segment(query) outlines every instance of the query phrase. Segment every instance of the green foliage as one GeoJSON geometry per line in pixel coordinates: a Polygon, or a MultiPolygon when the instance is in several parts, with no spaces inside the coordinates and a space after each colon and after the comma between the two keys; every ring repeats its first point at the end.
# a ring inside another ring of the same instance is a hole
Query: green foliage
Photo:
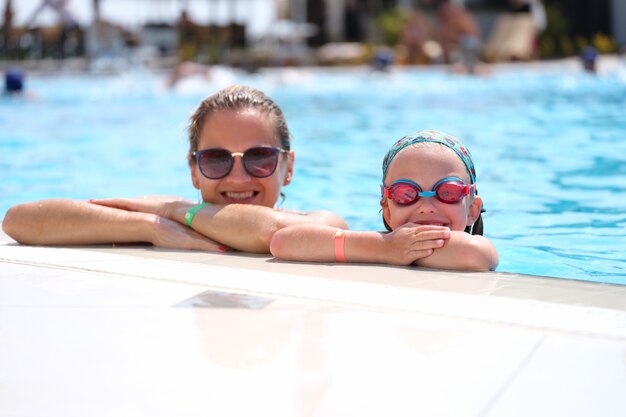
{"type": "Polygon", "coordinates": [[[588,46],[589,46],[590,42],[584,36],[580,35],[576,35],[575,38],[575,45],[577,50],[580,51],[584,48],[588,46]]]}
{"type": "Polygon", "coordinates": [[[546,36],[542,36],[540,40],[540,53],[543,58],[556,56],[556,43],[552,37],[546,36]]]}
{"type": "Polygon", "coordinates": [[[600,53],[611,53],[617,51],[618,47],[617,42],[613,38],[602,33],[596,33],[590,40],[579,34],[570,37],[570,25],[567,18],[560,8],[557,1],[547,2],[545,6],[547,21],[547,29],[541,34],[540,41],[540,49],[542,58],[553,58],[577,55],[585,47],[592,46],[600,53]]]}
{"type": "Polygon", "coordinates": [[[545,6],[547,22],[547,26],[540,38],[540,46],[541,56],[545,58],[549,58],[567,55],[569,52],[571,55],[572,44],[568,37],[569,29],[569,23],[567,18],[558,6],[553,4],[548,4],[545,6]]]}
{"type": "Polygon", "coordinates": [[[618,46],[616,40],[602,33],[596,33],[592,39],[592,44],[596,49],[600,53],[612,53],[618,51],[618,46]]]}
{"type": "Polygon", "coordinates": [[[402,30],[405,22],[409,14],[407,10],[400,8],[393,9],[382,12],[376,19],[377,26],[384,44],[388,46],[395,46],[400,42],[402,30]]]}
{"type": "Polygon", "coordinates": [[[577,52],[575,47],[574,44],[569,36],[562,36],[559,41],[561,55],[564,56],[571,56],[576,54],[577,52]]]}

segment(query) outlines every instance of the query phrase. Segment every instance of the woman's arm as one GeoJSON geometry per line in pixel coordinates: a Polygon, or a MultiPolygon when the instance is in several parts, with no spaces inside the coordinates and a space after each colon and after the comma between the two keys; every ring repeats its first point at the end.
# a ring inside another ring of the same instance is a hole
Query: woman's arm
{"type": "MultiPolygon", "coordinates": [[[[434,249],[443,246],[450,233],[448,228],[438,226],[406,225],[390,233],[367,231],[345,231],[344,246],[345,257],[347,262],[359,262],[382,263],[401,265],[408,265],[418,259],[431,255],[434,249]]],[[[274,234],[271,241],[270,249],[273,255],[279,259],[320,262],[336,262],[335,247],[335,234],[340,229],[332,227],[308,224],[285,227],[274,234]]]]}
{"type": "Polygon", "coordinates": [[[478,235],[471,235],[467,233],[458,231],[453,231],[443,247],[436,249],[432,255],[424,258],[418,259],[414,264],[430,268],[472,271],[484,271],[495,270],[499,262],[499,258],[496,247],[486,238],[478,235]]]}
{"type": "Polygon", "coordinates": [[[221,245],[208,239],[196,232],[171,220],[150,213],[134,212],[93,204],[86,201],[59,199],[51,199],[17,205],[8,210],[2,223],[3,231],[19,243],[33,245],[72,245],[114,243],[147,242],[159,247],[206,250],[222,250],[221,245]]]}
{"type": "MultiPolygon", "coordinates": [[[[347,228],[345,221],[340,217],[329,212],[317,212],[304,214],[278,210],[263,206],[244,204],[231,204],[227,205],[210,205],[197,212],[192,223],[193,229],[210,238],[238,250],[254,253],[269,253],[272,236],[278,231],[288,226],[304,224],[331,226],[342,228],[347,228]]],[[[193,205],[177,202],[172,204],[173,208],[170,218],[181,223],[185,223],[185,214],[193,205]]]]}
{"type": "Polygon", "coordinates": [[[142,213],[135,213],[94,205],[86,201],[81,201],[61,199],[52,199],[20,204],[10,208],[7,212],[3,221],[3,229],[5,233],[20,243],[35,245],[70,245],[90,243],[95,244],[101,243],[150,241],[148,231],[155,216],[142,213]]]}
{"type": "MultiPolygon", "coordinates": [[[[321,211],[310,213],[299,213],[279,210],[262,206],[246,204],[230,204],[228,205],[209,205],[196,212],[192,224],[193,230],[215,241],[237,250],[254,253],[270,253],[270,241],[274,233],[284,227],[297,224],[309,224],[326,225],[347,229],[347,225],[342,218],[331,212],[321,211]]],[[[196,204],[188,201],[178,199],[145,197],[136,199],[109,199],[92,201],[96,204],[132,212],[151,213],[165,219],[169,219],[187,227],[185,215],[196,204]]]]}

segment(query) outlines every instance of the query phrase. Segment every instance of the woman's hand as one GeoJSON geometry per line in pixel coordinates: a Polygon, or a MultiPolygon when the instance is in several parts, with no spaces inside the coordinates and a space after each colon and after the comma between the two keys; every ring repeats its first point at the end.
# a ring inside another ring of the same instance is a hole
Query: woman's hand
{"type": "Polygon", "coordinates": [[[175,249],[185,249],[222,252],[229,250],[226,246],[212,240],[197,232],[192,229],[177,222],[160,216],[155,216],[153,232],[151,238],[151,243],[156,247],[175,249]]]}
{"type": "Polygon", "coordinates": [[[154,214],[167,219],[174,220],[174,211],[178,204],[194,204],[179,197],[165,196],[145,196],[137,198],[115,198],[90,200],[90,203],[107,207],[120,209],[128,211],[154,214]]]}
{"type": "Polygon", "coordinates": [[[389,233],[383,235],[385,248],[382,254],[384,263],[399,265],[408,265],[418,260],[429,256],[438,248],[444,246],[446,240],[450,238],[451,233],[449,227],[430,225],[421,225],[408,223],[401,226],[389,233]]]}
{"type": "Polygon", "coordinates": [[[137,212],[155,215],[153,222],[153,228],[149,231],[150,241],[155,247],[174,249],[199,250],[224,252],[229,249],[224,245],[209,238],[174,220],[174,210],[181,205],[187,206],[194,203],[177,197],[161,196],[147,196],[136,198],[118,198],[95,200],[89,200],[93,204],[133,212],[137,212]]]}

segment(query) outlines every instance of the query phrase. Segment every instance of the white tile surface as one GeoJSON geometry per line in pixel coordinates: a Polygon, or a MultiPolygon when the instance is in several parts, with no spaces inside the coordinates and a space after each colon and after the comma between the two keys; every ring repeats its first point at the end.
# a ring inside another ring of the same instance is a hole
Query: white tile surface
{"type": "Polygon", "coordinates": [[[551,335],[543,341],[540,347],[526,366],[486,413],[486,417],[549,416],[555,415],[577,417],[597,416],[608,417],[621,417],[626,415],[626,346],[624,341],[612,341],[592,339],[570,335],[551,335]]]}
{"type": "Polygon", "coordinates": [[[0,415],[61,416],[132,414],[139,409],[143,415],[239,415],[270,407],[272,415],[368,416],[389,415],[410,416],[418,409],[429,415],[455,416],[462,412],[474,416],[516,369],[541,335],[517,330],[495,330],[480,326],[418,316],[400,317],[371,313],[365,314],[284,313],[202,309],[122,309],[53,308],[31,309],[3,308],[1,329],[6,341],[2,343],[1,380],[4,386],[0,415]],[[446,401],[450,394],[456,398],[455,402],[446,401]]]}
{"type": "Polygon", "coordinates": [[[615,304],[625,288],[564,281],[562,288],[567,297],[576,294],[577,304],[550,302],[559,295],[559,280],[544,283],[538,278],[495,274],[465,274],[425,271],[412,275],[409,269],[343,265],[337,267],[270,264],[262,257],[221,257],[184,253],[180,262],[172,253],[150,252],[151,258],[138,256],[136,251],[35,248],[0,244],[0,417],[157,416],[235,416],[265,414],[276,416],[585,416],[626,416],[626,311],[600,303],[598,297],[608,293],[615,304]],[[259,309],[233,308],[193,308],[183,302],[208,291],[232,292],[276,300],[259,309]],[[503,287],[512,292],[510,297],[498,293],[503,287]]]}
{"type": "Polygon", "coordinates": [[[204,290],[204,286],[189,284],[182,284],[160,281],[150,281],[130,276],[122,276],[98,272],[80,271],[69,269],[34,267],[21,264],[8,264],[2,264],[0,275],[0,306],[41,307],[55,306],[60,307],[98,306],[135,307],[167,307],[186,298],[191,297],[204,290]]]}
{"type": "Polygon", "coordinates": [[[144,280],[159,284],[163,283],[201,286],[218,291],[255,294],[272,298],[288,298],[300,300],[304,303],[318,302],[339,304],[347,308],[394,312],[420,312],[446,317],[453,317],[524,326],[542,329],[584,333],[610,337],[626,337],[626,312],[585,306],[558,304],[524,298],[493,297],[482,295],[469,296],[465,294],[385,285],[386,276],[380,276],[377,283],[268,272],[237,268],[154,259],[144,259],[116,254],[98,253],[96,260],[91,252],[86,252],[85,259],[79,259],[77,254],[84,252],[70,249],[55,249],[53,259],[46,248],[11,246],[2,248],[2,257],[12,259],[16,262],[30,263],[37,268],[64,268],[70,271],[89,273],[98,273],[144,280]],[[71,261],[64,262],[66,252],[71,261]]]}

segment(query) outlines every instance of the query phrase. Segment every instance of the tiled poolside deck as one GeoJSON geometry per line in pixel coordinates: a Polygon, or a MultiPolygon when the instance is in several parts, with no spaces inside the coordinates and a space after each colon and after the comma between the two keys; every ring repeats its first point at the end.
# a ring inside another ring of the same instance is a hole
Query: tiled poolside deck
{"type": "Polygon", "coordinates": [[[49,248],[18,246],[0,234],[0,417],[149,416],[491,416],[626,416],[626,287],[501,273],[461,273],[372,265],[319,265],[278,262],[269,257],[160,250],[146,247],[49,248]]]}

